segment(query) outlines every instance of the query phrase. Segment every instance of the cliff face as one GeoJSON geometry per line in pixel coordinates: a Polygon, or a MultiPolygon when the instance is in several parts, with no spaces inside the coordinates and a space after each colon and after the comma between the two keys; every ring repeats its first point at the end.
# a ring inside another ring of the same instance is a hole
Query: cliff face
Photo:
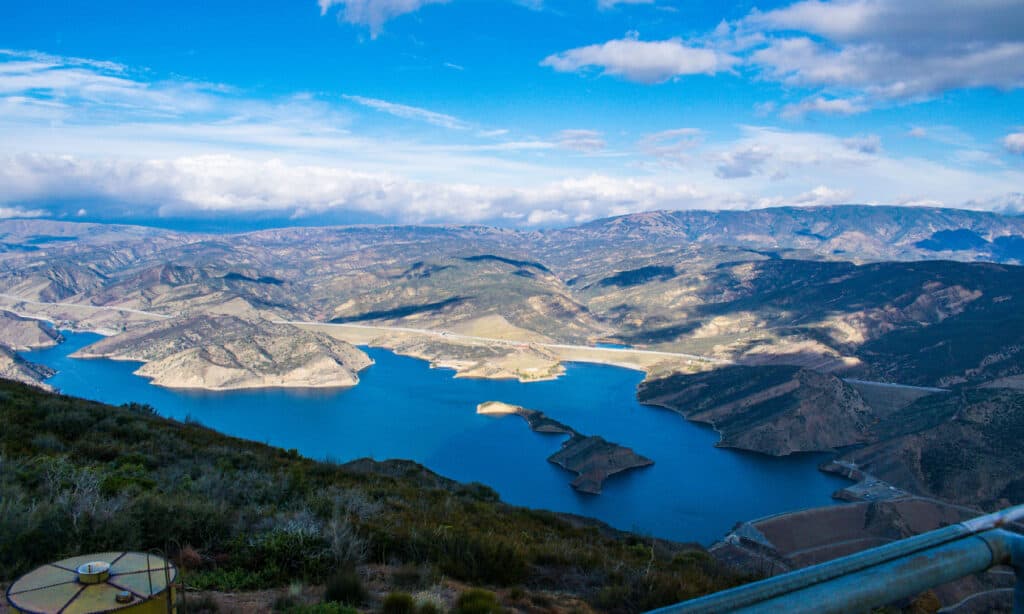
{"type": "Polygon", "coordinates": [[[204,315],[190,318],[178,318],[147,325],[100,341],[77,352],[74,356],[84,358],[100,357],[146,362],[136,373],[153,379],[153,383],[172,388],[196,388],[220,390],[265,387],[335,387],[352,386],[359,382],[357,372],[373,362],[364,353],[348,343],[292,326],[223,315],[204,315]]]}
{"type": "Polygon", "coordinates": [[[735,366],[692,375],[678,374],[642,382],[637,396],[642,403],[664,407],[680,413],[687,419],[712,425],[721,435],[720,445],[780,456],[797,452],[822,451],[864,442],[870,439],[869,427],[875,420],[874,414],[854,389],[836,377],[796,367],[782,366],[743,367],[735,366]]]}
{"type": "Polygon", "coordinates": [[[11,312],[0,310],[0,344],[16,351],[21,351],[52,346],[58,344],[63,340],[59,332],[55,329],[38,320],[21,317],[11,312]]]}

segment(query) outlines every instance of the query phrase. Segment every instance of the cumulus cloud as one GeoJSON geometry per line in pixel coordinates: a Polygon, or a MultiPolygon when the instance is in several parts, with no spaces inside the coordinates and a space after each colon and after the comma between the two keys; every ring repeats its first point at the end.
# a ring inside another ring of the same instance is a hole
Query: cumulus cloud
{"type": "Polygon", "coordinates": [[[988,0],[979,3],[953,0],[803,0],[773,11],[753,12],[739,24],[739,30],[769,34],[765,46],[755,51],[748,60],[771,77],[795,85],[858,89],[878,98],[903,100],[932,96],[951,89],[985,87],[1008,89],[1024,87],[1024,4],[1016,0],[988,0]]]}
{"type": "Polygon", "coordinates": [[[469,129],[472,125],[453,116],[417,107],[371,98],[353,95],[344,95],[343,98],[364,106],[402,118],[420,121],[445,128],[463,130],[469,129]]]}
{"type": "Polygon", "coordinates": [[[1004,148],[1011,153],[1020,154],[1024,154],[1024,132],[1015,132],[1007,135],[1002,141],[1004,148]]]}
{"type": "Polygon", "coordinates": [[[692,186],[681,184],[666,186],[654,182],[609,177],[595,174],[523,188],[507,188],[457,183],[416,182],[393,174],[356,172],[346,169],[313,164],[290,164],[279,159],[253,160],[231,155],[206,155],[164,160],[94,160],[65,156],[32,155],[0,157],[0,184],[6,187],[2,200],[34,201],[67,198],[136,203],[136,215],[169,217],[202,214],[276,213],[282,216],[299,217],[338,211],[370,213],[399,221],[416,223],[444,221],[479,222],[516,218],[526,225],[589,221],[596,218],[651,209],[694,206],[704,194],[692,186]]]}
{"type": "Polygon", "coordinates": [[[427,5],[445,3],[449,0],[318,0],[322,15],[326,15],[334,6],[342,6],[338,17],[345,22],[369,27],[371,38],[376,38],[380,33],[385,22],[395,17],[414,12],[427,5]]]}
{"type": "Polygon", "coordinates": [[[648,84],[661,83],[680,76],[698,74],[712,75],[728,70],[739,61],[737,57],[709,48],[686,45],[679,37],[661,41],[643,41],[631,37],[572,49],[546,57],[540,64],[560,72],[575,72],[587,69],[597,69],[603,74],[618,76],[631,81],[648,84]]]}

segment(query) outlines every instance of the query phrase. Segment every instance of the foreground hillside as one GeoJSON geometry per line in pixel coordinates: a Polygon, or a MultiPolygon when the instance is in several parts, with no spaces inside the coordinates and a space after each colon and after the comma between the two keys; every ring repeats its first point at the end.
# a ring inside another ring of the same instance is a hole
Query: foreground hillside
{"type": "Polygon", "coordinates": [[[79,553],[123,549],[165,548],[183,567],[188,587],[231,591],[288,586],[296,582],[327,586],[327,597],[375,609],[390,591],[402,590],[448,606],[458,592],[474,585],[496,591],[505,606],[523,609],[597,609],[607,611],[639,611],[730,586],[742,581],[698,548],[648,539],[616,531],[594,521],[507,506],[487,486],[456,484],[412,463],[360,461],[344,465],[316,462],[276,448],[224,436],[194,423],[181,423],[157,417],[148,406],[115,407],[50,393],[18,383],[0,379],[0,564],[0,585],[39,564],[79,553]]]}

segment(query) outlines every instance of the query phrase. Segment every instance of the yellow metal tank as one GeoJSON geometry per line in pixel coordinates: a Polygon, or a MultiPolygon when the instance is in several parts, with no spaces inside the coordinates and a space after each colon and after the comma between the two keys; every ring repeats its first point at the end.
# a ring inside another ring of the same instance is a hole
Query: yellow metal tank
{"type": "Polygon", "coordinates": [[[74,557],[42,566],[15,581],[7,590],[7,600],[16,611],[35,614],[96,614],[106,612],[115,612],[127,614],[176,614],[174,584],[178,572],[171,562],[160,556],[136,552],[106,552],[74,557]]]}

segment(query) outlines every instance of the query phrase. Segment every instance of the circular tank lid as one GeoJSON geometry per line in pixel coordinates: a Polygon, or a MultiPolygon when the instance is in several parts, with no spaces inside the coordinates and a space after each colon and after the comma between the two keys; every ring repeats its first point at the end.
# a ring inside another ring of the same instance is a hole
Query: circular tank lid
{"type": "Polygon", "coordinates": [[[176,580],[177,570],[171,562],[160,556],[143,553],[122,551],[85,555],[66,559],[40,567],[19,578],[7,590],[7,601],[20,611],[42,614],[69,612],[88,614],[113,611],[131,606],[160,595],[166,591],[168,583],[176,580]]]}

